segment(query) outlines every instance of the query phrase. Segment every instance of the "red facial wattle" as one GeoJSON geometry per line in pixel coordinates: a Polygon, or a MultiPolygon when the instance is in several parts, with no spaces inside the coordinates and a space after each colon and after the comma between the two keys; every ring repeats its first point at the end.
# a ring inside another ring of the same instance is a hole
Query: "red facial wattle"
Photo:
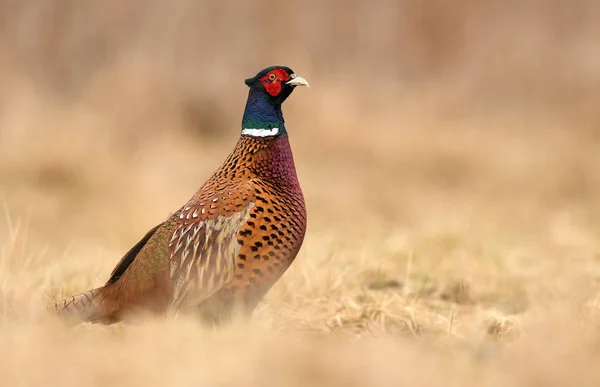
{"type": "Polygon", "coordinates": [[[271,96],[275,97],[281,92],[282,88],[282,82],[289,81],[290,78],[288,73],[282,69],[274,69],[261,78],[260,77],[260,81],[264,84],[265,89],[271,96]],[[274,79],[271,78],[275,75],[274,79]]]}

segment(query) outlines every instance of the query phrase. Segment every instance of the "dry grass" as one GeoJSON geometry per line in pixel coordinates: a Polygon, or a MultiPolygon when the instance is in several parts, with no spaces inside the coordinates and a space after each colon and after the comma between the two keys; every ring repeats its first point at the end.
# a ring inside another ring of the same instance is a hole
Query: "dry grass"
{"type": "Polygon", "coordinates": [[[431,386],[597,386],[599,381],[600,180],[598,90],[600,84],[597,15],[600,9],[593,1],[558,2],[426,1],[330,2],[306,1],[302,7],[264,0],[255,3],[130,1],[96,3],[0,2],[0,15],[5,18],[0,33],[0,199],[5,220],[0,221],[0,373],[4,385],[118,385],[431,386]],[[184,202],[226,156],[236,140],[246,91],[241,80],[270,63],[288,64],[312,83],[310,89],[296,91],[285,107],[296,164],[308,204],[309,230],[299,257],[258,308],[251,322],[240,322],[212,331],[185,317],[175,321],[149,320],[136,325],[66,327],[43,309],[49,300],[102,284],[121,255],[149,229],[184,202]],[[272,18],[273,6],[288,17],[272,18]]]}

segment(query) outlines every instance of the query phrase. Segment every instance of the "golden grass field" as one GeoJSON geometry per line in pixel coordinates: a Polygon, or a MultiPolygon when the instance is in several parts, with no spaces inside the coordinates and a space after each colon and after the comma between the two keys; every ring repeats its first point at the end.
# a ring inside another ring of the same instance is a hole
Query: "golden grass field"
{"type": "Polygon", "coordinates": [[[513,3],[500,7],[492,1],[424,2],[379,0],[367,6],[357,1],[289,5],[271,1],[226,3],[178,1],[171,6],[157,1],[100,2],[94,5],[0,2],[4,28],[0,32],[0,271],[0,384],[7,386],[403,386],[597,386],[600,382],[600,134],[600,58],[597,17],[600,8],[590,1],[513,3]],[[284,107],[295,162],[307,202],[309,225],[305,242],[294,264],[268,294],[250,322],[239,321],[220,329],[207,329],[188,316],[173,320],[150,319],[128,326],[65,325],[45,310],[50,301],[103,284],[119,258],[151,228],[184,203],[225,158],[237,140],[247,90],[243,80],[269,64],[286,64],[308,79],[312,87],[295,91],[284,107]]]}

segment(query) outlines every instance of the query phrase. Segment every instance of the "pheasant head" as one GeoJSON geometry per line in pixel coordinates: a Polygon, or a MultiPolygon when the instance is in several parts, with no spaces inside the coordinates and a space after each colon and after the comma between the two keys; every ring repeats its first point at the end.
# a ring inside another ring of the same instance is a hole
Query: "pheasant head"
{"type": "Polygon", "coordinates": [[[295,74],[289,67],[281,66],[271,66],[262,70],[253,77],[245,80],[246,85],[249,87],[249,93],[242,121],[242,135],[247,135],[259,137],[263,137],[276,136],[286,132],[281,105],[291,94],[297,86],[309,86],[308,82],[302,77],[295,74]]]}

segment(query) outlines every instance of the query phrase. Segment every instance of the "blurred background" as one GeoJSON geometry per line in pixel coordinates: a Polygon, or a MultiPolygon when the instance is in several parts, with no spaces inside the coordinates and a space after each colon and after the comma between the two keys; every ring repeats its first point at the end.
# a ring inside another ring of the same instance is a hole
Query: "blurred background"
{"type": "Polygon", "coordinates": [[[600,2],[592,0],[306,0],[302,1],[242,0],[120,0],[86,1],[0,0],[0,348],[0,372],[7,383],[41,385],[192,385],[190,380],[203,380],[210,385],[311,385],[356,385],[391,386],[405,384],[437,385],[528,386],[599,385],[600,217],[600,2]],[[287,65],[311,83],[288,98],[283,108],[297,170],[308,206],[308,231],[298,258],[257,309],[251,327],[206,333],[193,321],[166,322],[113,330],[95,327],[67,330],[47,319],[34,319],[48,300],[101,285],[121,256],[150,229],[184,204],[227,156],[238,139],[247,90],[243,80],[274,64],[287,65]],[[356,338],[384,337],[382,341],[354,346],[356,338]],[[327,340],[341,337],[353,338],[336,347],[327,340]]]}
{"type": "MultiPolygon", "coordinates": [[[[312,88],[299,90],[284,105],[297,167],[309,208],[308,246],[355,246],[362,250],[380,249],[401,261],[409,247],[430,258],[432,268],[444,262],[453,246],[466,243],[533,244],[552,255],[556,250],[548,242],[565,245],[597,236],[600,212],[600,158],[596,155],[600,142],[600,4],[592,0],[475,1],[347,0],[288,2],[263,0],[211,1],[108,0],[100,2],[0,1],[0,195],[7,218],[1,228],[22,221],[34,246],[47,246],[59,260],[61,254],[105,261],[107,268],[145,232],[183,204],[225,158],[237,140],[247,89],[242,81],[268,65],[285,64],[309,80],[312,88]]],[[[453,257],[446,263],[449,271],[465,270],[453,257]]],[[[321,248],[312,249],[311,256],[325,254],[321,248]]]]}

